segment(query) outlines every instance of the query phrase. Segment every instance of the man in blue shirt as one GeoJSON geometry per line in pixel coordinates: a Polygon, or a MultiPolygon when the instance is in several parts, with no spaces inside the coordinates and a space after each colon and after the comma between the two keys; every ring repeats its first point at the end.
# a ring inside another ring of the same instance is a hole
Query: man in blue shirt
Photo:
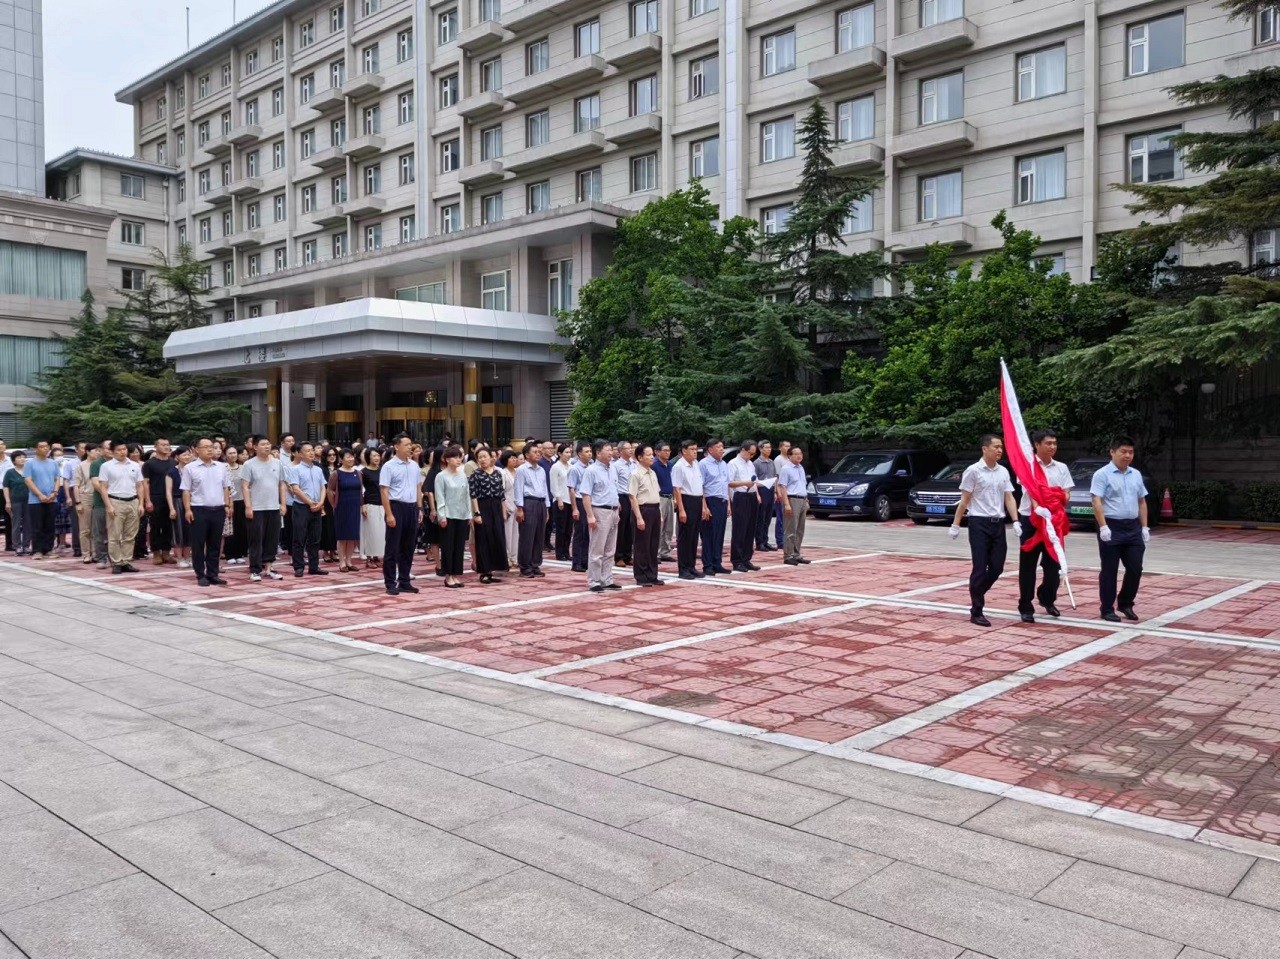
{"type": "Polygon", "coordinates": [[[31,532],[33,558],[40,560],[50,558],[54,543],[56,495],[60,480],[58,463],[50,457],[50,442],[43,440],[37,442],[35,456],[28,459],[23,470],[23,475],[28,491],[28,522],[31,532]]]}
{"type": "Polygon", "coordinates": [[[660,522],[658,558],[659,563],[672,561],[672,543],[675,530],[675,514],[671,476],[671,447],[668,442],[661,440],[654,446],[655,456],[652,468],[657,476],[661,498],[660,507],[660,522]]]}
{"type": "Polygon", "coordinates": [[[1099,529],[1098,537],[1100,557],[1099,590],[1101,619],[1111,622],[1121,622],[1116,610],[1127,620],[1135,622],[1139,620],[1133,608],[1142,575],[1142,564],[1146,544],[1149,540],[1147,490],[1141,474],[1131,466],[1134,456],[1134,443],[1128,436],[1116,436],[1109,445],[1111,463],[1097,470],[1092,479],[1090,489],[1094,513],[1099,529]],[[1117,598],[1117,574],[1122,563],[1125,570],[1117,598]]]}
{"type": "Polygon", "coordinates": [[[632,559],[634,536],[634,522],[630,496],[630,477],[635,465],[632,455],[632,443],[622,440],[614,448],[615,456],[613,463],[617,475],[619,503],[619,514],[614,563],[618,566],[628,567],[632,565],[632,559]]]}
{"type": "Polygon", "coordinates": [[[293,500],[290,510],[292,517],[292,560],[295,577],[302,577],[305,569],[312,575],[328,575],[327,571],[320,568],[319,548],[322,520],[324,513],[326,484],[322,469],[314,463],[315,453],[313,445],[305,441],[299,448],[299,462],[287,471],[288,488],[293,500]]]}
{"type": "Polygon", "coordinates": [[[729,510],[729,484],[731,476],[730,466],[723,461],[724,445],[722,440],[715,438],[707,440],[706,456],[698,463],[703,482],[703,504],[710,513],[710,521],[702,523],[701,532],[702,561],[703,571],[706,575],[729,574],[730,570],[723,565],[724,540],[729,510]]]}
{"type": "Polygon", "coordinates": [[[541,570],[545,541],[545,531],[550,501],[547,472],[540,465],[542,453],[539,444],[529,443],[522,450],[525,462],[516,469],[514,479],[514,498],[518,528],[518,557],[521,577],[529,578],[546,576],[541,570]]]}
{"type": "Polygon", "coordinates": [[[578,441],[576,448],[576,460],[570,464],[566,479],[571,505],[572,537],[571,566],[572,572],[587,572],[589,560],[589,529],[586,512],[582,507],[582,485],[585,472],[592,464],[592,444],[586,441],[578,441]]]}
{"type": "Polygon", "coordinates": [[[604,441],[597,441],[594,445],[596,462],[585,470],[581,484],[582,506],[590,532],[588,574],[588,582],[591,592],[622,589],[613,580],[613,570],[619,509],[618,472],[613,461],[613,445],[604,441]]]}
{"type": "Polygon", "coordinates": [[[417,463],[410,458],[413,442],[408,434],[402,433],[394,437],[392,443],[393,456],[389,457],[380,469],[379,480],[380,491],[387,529],[384,556],[384,585],[388,595],[419,592],[419,588],[411,583],[411,570],[419,525],[423,520],[422,510],[423,494],[421,473],[417,463]]]}

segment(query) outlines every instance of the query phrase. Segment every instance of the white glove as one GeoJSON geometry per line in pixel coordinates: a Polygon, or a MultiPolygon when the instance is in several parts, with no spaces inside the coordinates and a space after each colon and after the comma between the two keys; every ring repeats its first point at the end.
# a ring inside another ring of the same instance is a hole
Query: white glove
{"type": "Polygon", "coordinates": [[[950,538],[954,540],[958,538],[960,534],[960,527],[957,525],[952,525],[949,529],[949,534],[950,538]]]}
{"type": "Polygon", "coordinates": [[[1105,543],[1109,543],[1112,538],[1112,533],[1108,526],[1105,525],[1100,527],[1098,532],[1100,540],[1105,543]]]}
{"type": "Polygon", "coordinates": [[[1012,525],[1012,530],[1016,537],[1021,537],[1023,532],[1021,522],[1015,521],[1012,525]]]}
{"type": "Polygon", "coordinates": [[[1148,527],[1142,527],[1141,532],[1142,540],[1144,544],[1149,543],[1150,537],[1150,531],[1148,527]]]}
{"type": "Polygon", "coordinates": [[[1035,514],[1049,521],[1052,517],[1051,511],[1047,508],[1042,506],[1037,506],[1034,510],[1035,514]]]}

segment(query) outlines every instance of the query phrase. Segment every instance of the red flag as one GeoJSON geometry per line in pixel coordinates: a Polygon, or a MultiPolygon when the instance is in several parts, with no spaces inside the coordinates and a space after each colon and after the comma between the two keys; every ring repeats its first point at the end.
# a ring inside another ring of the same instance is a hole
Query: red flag
{"type": "Polygon", "coordinates": [[[1030,496],[1036,506],[1046,508],[1051,515],[1047,519],[1033,511],[1029,518],[1035,532],[1021,547],[1023,551],[1029,551],[1042,544],[1051,558],[1058,562],[1064,575],[1068,572],[1063,540],[1069,531],[1069,521],[1066,511],[1068,491],[1048,484],[1042,465],[1034,455],[1024,423],[1019,403],[1007,366],[1001,359],[1001,408],[1005,450],[1014,473],[1023,487],[1023,496],[1030,496]]]}

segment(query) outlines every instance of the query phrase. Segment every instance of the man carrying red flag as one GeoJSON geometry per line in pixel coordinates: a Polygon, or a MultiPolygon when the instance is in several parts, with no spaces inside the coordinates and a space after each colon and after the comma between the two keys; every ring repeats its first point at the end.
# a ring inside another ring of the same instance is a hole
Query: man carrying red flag
{"type": "MultiPolygon", "coordinates": [[[[1073,485],[1068,471],[1063,467],[1056,483],[1046,470],[1046,455],[1037,449],[1035,455],[1024,424],[1019,402],[1007,366],[1002,358],[1000,392],[1002,423],[1008,443],[1006,451],[1011,468],[1023,487],[1023,510],[1030,520],[1030,525],[1019,534],[1021,545],[1020,568],[1020,614],[1023,622],[1034,622],[1030,599],[1035,577],[1035,559],[1043,552],[1046,575],[1041,600],[1049,615],[1059,615],[1054,603],[1059,579],[1069,575],[1064,540],[1070,526],[1066,511],[1067,490],[1073,485]]],[[[1052,450],[1047,450],[1048,463],[1053,464],[1052,453],[1056,451],[1056,434],[1052,434],[1052,450]]],[[[1036,434],[1046,438],[1051,430],[1036,434]]]]}
{"type": "Polygon", "coordinates": [[[1034,623],[1032,599],[1034,593],[1047,614],[1056,618],[1061,614],[1055,604],[1061,580],[1061,569],[1044,526],[1045,519],[1052,522],[1061,542],[1069,531],[1069,522],[1065,509],[1074,482],[1068,466],[1053,459],[1057,449],[1057,433],[1053,429],[1035,431],[1031,436],[1037,466],[1043,471],[1046,503],[1035,502],[1030,492],[1024,492],[1019,509],[1020,514],[1028,519],[1023,525],[1019,563],[1019,612],[1024,623],[1034,623]],[[1036,591],[1037,561],[1044,572],[1043,583],[1036,591]],[[1033,506],[1046,510],[1050,516],[1037,512],[1037,520],[1031,520],[1033,506]]]}

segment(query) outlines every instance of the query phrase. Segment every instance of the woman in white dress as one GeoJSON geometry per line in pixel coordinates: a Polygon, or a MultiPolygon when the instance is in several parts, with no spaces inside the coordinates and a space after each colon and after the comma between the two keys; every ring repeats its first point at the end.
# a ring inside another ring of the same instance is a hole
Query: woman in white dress
{"type": "Polygon", "coordinates": [[[368,448],[363,453],[364,468],[360,471],[363,487],[363,496],[361,510],[360,543],[361,555],[365,558],[366,568],[375,569],[381,568],[385,550],[385,518],[379,488],[379,476],[381,464],[381,455],[378,449],[368,448]]]}
{"type": "Polygon", "coordinates": [[[518,567],[518,528],[514,489],[515,471],[523,461],[522,457],[511,451],[506,451],[501,455],[500,464],[502,468],[504,491],[504,502],[506,509],[505,530],[508,561],[512,568],[518,567]]]}

